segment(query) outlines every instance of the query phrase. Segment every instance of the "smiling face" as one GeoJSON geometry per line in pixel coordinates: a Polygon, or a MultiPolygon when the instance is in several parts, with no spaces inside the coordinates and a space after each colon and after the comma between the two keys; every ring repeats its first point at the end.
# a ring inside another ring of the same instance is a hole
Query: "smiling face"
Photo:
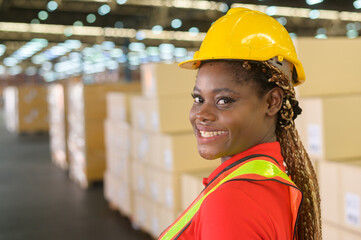
{"type": "MultiPolygon", "coordinates": [[[[226,62],[211,62],[201,65],[193,92],[194,102],[190,112],[190,118],[197,140],[199,153],[203,158],[210,159],[221,158],[225,160],[230,157],[258,144],[266,142],[271,142],[276,140],[275,131],[276,115],[278,110],[270,111],[272,103],[272,95],[271,91],[261,96],[257,85],[251,81],[235,80],[233,74],[230,74],[230,69],[226,62]]],[[[242,74],[242,76],[247,76],[247,74],[242,74]]]]}

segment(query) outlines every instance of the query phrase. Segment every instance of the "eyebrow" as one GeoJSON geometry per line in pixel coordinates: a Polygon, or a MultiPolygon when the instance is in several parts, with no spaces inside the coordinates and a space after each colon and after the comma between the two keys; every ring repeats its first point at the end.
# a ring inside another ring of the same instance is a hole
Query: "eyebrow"
{"type": "MultiPolygon", "coordinates": [[[[217,89],[213,89],[212,92],[215,93],[224,92],[228,92],[238,95],[240,94],[236,92],[231,89],[227,88],[215,88],[217,89]]],[[[193,90],[193,91],[197,91],[201,92],[201,90],[195,86],[193,90]]]]}

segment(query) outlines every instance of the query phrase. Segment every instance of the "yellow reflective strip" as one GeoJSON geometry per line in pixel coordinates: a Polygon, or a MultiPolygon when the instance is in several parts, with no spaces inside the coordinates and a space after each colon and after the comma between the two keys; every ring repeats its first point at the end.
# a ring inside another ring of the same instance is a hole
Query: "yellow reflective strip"
{"type": "Polygon", "coordinates": [[[195,203],[193,207],[188,210],[178,221],[172,228],[168,230],[162,238],[162,240],[171,240],[177,233],[183,229],[186,225],[194,216],[198,211],[202,203],[207,196],[218,188],[222,184],[227,181],[233,178],[241,175],[250,174],[255,174],[260,175],[267,178],[280,177],[291,184],[294,185],[294,184],[287,175],[283,172],[274,164],[270,162],[263,160],[253,160],[249,162],[242,165],[228,175],[224,178],[215,186],[210,190],[200,199],[195,203]]]}

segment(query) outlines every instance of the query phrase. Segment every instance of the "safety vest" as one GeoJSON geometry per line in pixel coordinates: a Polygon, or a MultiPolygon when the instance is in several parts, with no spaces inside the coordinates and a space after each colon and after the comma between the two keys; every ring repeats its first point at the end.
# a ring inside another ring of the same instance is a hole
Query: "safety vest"
{"type": "Polygon", "coordinates": [[[278,167],[279,163],[273,158],[266,155],[257,154],[248,156],[237,161],[232,164],[219,173],[215,178],[211,180],[200,194],[186,210],[179,216],[175,222],[171,225],[160,235],[159,240],[171,240],[178,239],[191,223],[193,218],[200,208],[204,200],[225,182],[236,180],[255,181],[262,181],[267,180],[276,181],[289,187],[289,193],[292,219],[293,239],[297,239],[296,232],[296,222],[297,224],[299,210],[302,202],[302,194],[300,190],[284,172],[278,167]]]}

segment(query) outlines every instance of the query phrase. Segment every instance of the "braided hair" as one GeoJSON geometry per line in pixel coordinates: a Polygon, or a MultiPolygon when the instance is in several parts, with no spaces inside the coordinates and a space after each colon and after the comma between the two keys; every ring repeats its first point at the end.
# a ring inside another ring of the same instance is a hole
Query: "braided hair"
{"type": "Polygon", "coordinates": [[[275,87],[281,88],[284,92],[283,103],[277,117],[276,132],[277,139],[280,143],[281,147],[281,152],[287,167],[286,168],[287,172],[303,194],[303,201],[300,209],[300,213],[297,225],[297,230],[298,240],[315,240],[322,239],[321,218],[319,188],[317,178],[313,167],[309,157],[299,137],[294,121],[302,111],[295,96],[295,91],[288,78],[283,72],[274,66],[267,62],[250,61],[220,60],[211,60],[226,62],[235,81],[242,83],[247,82],[254,84],[257,91],[260,97],[275,87]]]}

